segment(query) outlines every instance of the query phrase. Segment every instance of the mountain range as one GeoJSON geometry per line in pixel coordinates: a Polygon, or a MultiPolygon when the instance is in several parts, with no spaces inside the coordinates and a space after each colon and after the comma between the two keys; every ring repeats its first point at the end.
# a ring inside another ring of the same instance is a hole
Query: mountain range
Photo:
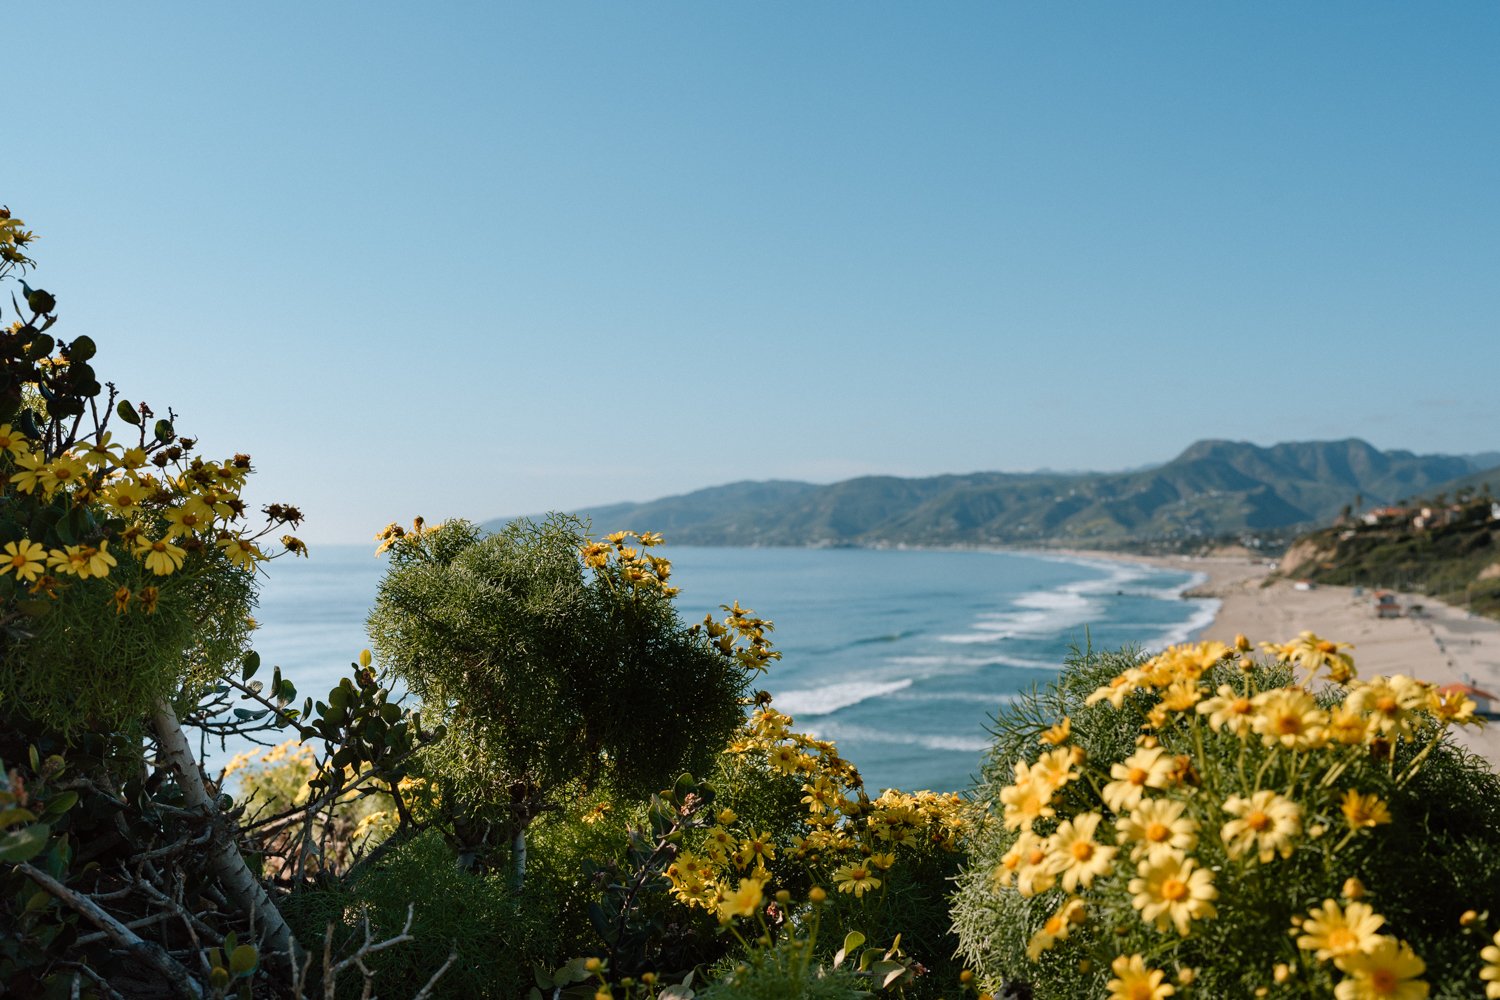
{"type": "Polygon", "coordinates": [[[867,476],[824,485],[793,481],[738,482],[640,503],[618,503],[573,512],[590,521],[595,535],[622,529],[660,531],[676,545],[821,546],[961,545],[1176,546],[1231,536],[1283,535],[1330,522],[1347,505],[1363,509],[1447,489],[1449,484],[1478,485],[1489,473],[1500,490],[1498,455],[1419,455],[1403,450],[1382,451],[1359,439],[1338,441],[1283,443],[1268,447],[1224,440],[1201,440],[1164,465],[1113,473],[974,473],[915,478],[867,476]]]}

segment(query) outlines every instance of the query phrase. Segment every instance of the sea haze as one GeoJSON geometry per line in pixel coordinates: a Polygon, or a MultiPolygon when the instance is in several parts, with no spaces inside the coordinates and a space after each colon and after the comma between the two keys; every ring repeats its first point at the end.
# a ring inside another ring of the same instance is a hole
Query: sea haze
{"type": "MultiPolygon", "coordinates": [[[[784,658],[757,681],[801,730],[838,742],[841,753],[859,766],[869,788],[964,790],[978,769],[992,715],[1013,696],[1052,679],[1071,648],[1161,647],[1197,634],[1212,618],[1217,602],[1179,597],[1194,582],[1190,575],[1131,563],[1013,552],[841,549],[667,547],[684,619],[692,622],[734,600],[777,623],[772,637],[784,658]]],[[[363,625],[385,565],[366,546],[318,546],[307,561],[277,560],[262,588],[256,646],[267,667],[278,663],[303,695],[321,699],[367,643],[363,625]]]]}

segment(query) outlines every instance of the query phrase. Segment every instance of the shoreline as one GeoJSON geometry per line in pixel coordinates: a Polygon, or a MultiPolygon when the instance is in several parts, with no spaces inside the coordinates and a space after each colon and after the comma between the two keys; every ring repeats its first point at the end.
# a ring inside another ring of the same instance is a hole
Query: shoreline
{"type": "MultiPolygon", "coordinates": [[[[1479,617],[1424,595],[1397,593],[1401,606],[1422,605],[1421,617],[1377,618],[1368,591],[1357,596],[1353,587],[1320,585],[1310,590],[1295,590],[1290,580],[1269,580],[1276,564],[1257,556],[1176,557],[1093,551],[1051,550],[1067,557],[1138,563],[1202,576],[1202,582],[1184,588],[1184,599],[1209,598],[1220,602],[1213,619],[1198,636],[1232,643],[1235,634],[1244,634],[1254,642],[1285,642],[1305,630],[1335,641],[1352,643],[1355,666],[1361,676],[1403,674],[1438,684],[1466,683],[1500,696],[1500,621],[1479,617]]],[[[1500,769],[1500,721],[1481,727],[1453,727],[1453,739],[1500,769]]]]}

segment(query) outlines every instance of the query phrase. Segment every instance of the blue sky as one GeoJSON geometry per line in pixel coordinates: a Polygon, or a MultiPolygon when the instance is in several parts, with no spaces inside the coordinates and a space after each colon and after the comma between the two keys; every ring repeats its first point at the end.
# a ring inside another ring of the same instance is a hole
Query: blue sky
{"type": "Polygon", "coordinates": [[[35,282],[59,295],[62,336],[88,333],[101,344],[97,367],[133,398],[174,405],[209,452],[254,454],[260,499],[301,502],[310,541],[364,541],[390,519],[494,516],[657,496],[733,480],[1057,468],[1117,469],[1167,459],[1201,436],[1271,442],[1361,436],[1381,447],[1463,453],[1500,449],[1500,280],[1500,4],[1404,4],[404,4],[330,4],[29,4],[5,13],[12,56],[10,139],[0,198],[41,234],[35,282]]]}

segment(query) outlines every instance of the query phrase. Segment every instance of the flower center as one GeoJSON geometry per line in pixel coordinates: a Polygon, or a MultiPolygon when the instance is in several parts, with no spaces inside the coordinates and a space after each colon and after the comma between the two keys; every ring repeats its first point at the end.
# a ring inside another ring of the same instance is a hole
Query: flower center
{"type": "Polygon", "coordinates": [[[1146,839],[1152,842],[1164,842],[1169,839],[1171,830],[1165,825],[1159,822],[1153,822],[1146,828],[1146,839]]]}
{"type": "Polygon", "coordinates": [[[1130,987],[1129,1000],[1154,1000],[1154,990],[1148,983],[1138,981],[1130,987]]]}
{"type": "Polygon", "coordinates": [[[24,566],[28,561],[25,555],[19,553],[12,557],[11,561],[14,568],[18,569],[24,566]]]}
{"type": "Polygon", "coordinates": [[[1168,878],[1162,883],[1161,892],[1162,898],[1170,902],[1176,902],[1188,896],[1188,888],[1185,882],[1176,878],[1168,878]]]}
{"type": "Polygon", "coordinates": [[[1076,841],[1070,848],[1072,854],[1075,859],[1081,862],[1086,862],[1093,856],[1095,848],[1094,844],[1088,841],[1076,841]]]}
{"type": "Polygon", "coordinates": [[[1393,696],[1387,695],[1380,698],[1376,704],[1377,709],[1383,714],[1389,715],[1394,713],[1398,706],[1397,700],[1393,696]]]}
{"type": "Polygon", "coordinates": [[[1272,824],[1270,819],[1263,811],[1254,811],[1246,819],[1246,823],[1248,827],[1258,833],[1265,831],[1272,824]]]}
{"type": "Polygon", "coordinates": [[[1298,716],[1289,714],[1280,716],[1277,723],[1277,727],[1280,733],[1287,735],[1299,734],[1302,730],[1302,719],[1298,716]]]}
{"type": "Polygon", "coordinates": [[[1398,979],[1393,969],[1386,968],[1378,968],[1371,972],[1370,981],[1376,996],[1395,996],[1397,991],[1398,979]]]}
{"type": "Polygon", "coordinates": [[[1128,780],[1130,784],[1138,786],[1144,786],[1149,775],[1146,770],[1138,767],[1132,767],[1129,772],[1128,776],[1128,780]]]}
{"type": "Polygon", "coordinates": [[[1356,935],[1347,927],[1339,927],[1328,932],[1326,940],[1328,950],[1335,953],[1342,953],[1353,949],[1357,943],[1356,935]]]}

